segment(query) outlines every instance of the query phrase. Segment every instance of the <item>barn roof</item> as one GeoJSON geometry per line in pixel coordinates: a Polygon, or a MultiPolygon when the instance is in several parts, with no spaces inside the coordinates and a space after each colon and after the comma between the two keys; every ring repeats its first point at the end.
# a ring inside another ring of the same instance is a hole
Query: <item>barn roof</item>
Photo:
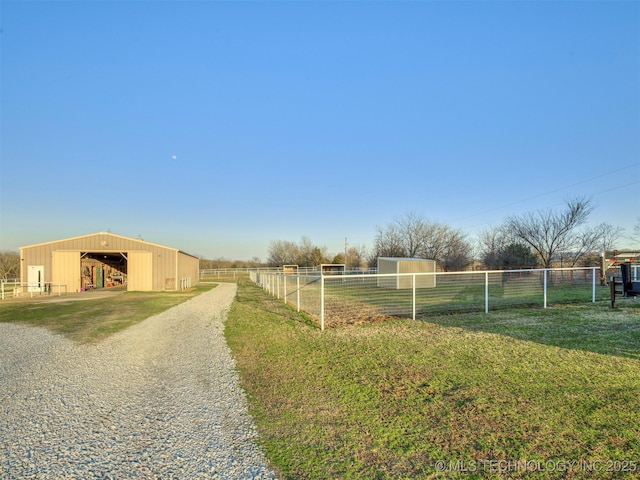
{"type": "Polygon", "coordinates": [[[110,232],[97,232],[95,233],[61,239],[20,247],[20,249],[30,248],[43,246],[66,241],[80,240],[83,239],[98,236],[108,236],[142,244],[158,247],[179,252],[192,257],[197,258],[196,256],[187,253],[181,250],[163,245],[145,241],[142,239],[136,239],[120,235],[114,234],[110,232]]]}

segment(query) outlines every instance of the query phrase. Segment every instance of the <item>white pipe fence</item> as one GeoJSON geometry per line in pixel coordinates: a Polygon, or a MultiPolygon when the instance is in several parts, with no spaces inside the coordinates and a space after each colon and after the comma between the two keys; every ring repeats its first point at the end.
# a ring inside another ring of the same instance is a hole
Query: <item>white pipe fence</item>
{"type": "Polygon", "coordinates": [[[242,277],[246,278],[248,276],[252,273],[261,272],[282,272],[282,267],[247,267],[245,268],[227,268],[205,269],[200,269],[199,274],[200,280],[206,280],[212,278],[217,278],[230,277],[234,279],[242,277]]]}
{"type": "Polygon", "coordinates": [[[67,294],[67,286],[59,283],[47,282],[19,282],[15,280],[13,281],[0,281],[0,298],[3,300],[8,297],[16,298],[21,297],[27,297],[32,298],[37,296],[52,295],[60,296],[64,293],[67,294]]]}
{"type": "Polygon", "coordinates": [[[180,278],[179,283],[179,289],[182,291],[186,289],[191,288],[192,284],[191,283],[191,276],[186,276],[188,277],[184,277],[180,278]]]}
{"type": "MultiPolygon", "coordinates": [[[[597,294],[598,267],[485,271],[389,274],[346,274],[342,275],[302,274],[285,274],[281,272],[250,272],[250,278],[269,293],[311,316],[319,322],[321,329],[328,325],[334,326],[369,321],[388,316],[408,317],[415,319],[431,314],[455,311],[484,311],[512,305],[537,305],[547,309],[549,303],[586,302],[596,302],[597,294]]],[[[608,298],[609,288],[600,288],[602,298],[608,298]]]]}

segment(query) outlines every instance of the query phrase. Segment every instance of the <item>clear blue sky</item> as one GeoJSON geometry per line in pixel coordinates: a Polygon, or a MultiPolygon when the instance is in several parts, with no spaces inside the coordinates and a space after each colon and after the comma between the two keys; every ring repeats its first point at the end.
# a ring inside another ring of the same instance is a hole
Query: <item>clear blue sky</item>
{"type": "Polygon", "coordinates": [[[590,221],[623,227],[629,236],[640,215],[640,2],[607,1],[343,2],[84,1],[4,2],[0,4],[1,145],[0,250],[104,230],[171,246],[208,258],[266,259],[269,241],[308,239],[335,254],[343,250],[346,236],[350,245],[371,246],[377,229],[410,212],[460,229],[472,239],[483,229],[501,224],[507,216],[548,208],[561,208],[567,198],[590,195],[596,207],[590,221]]]}

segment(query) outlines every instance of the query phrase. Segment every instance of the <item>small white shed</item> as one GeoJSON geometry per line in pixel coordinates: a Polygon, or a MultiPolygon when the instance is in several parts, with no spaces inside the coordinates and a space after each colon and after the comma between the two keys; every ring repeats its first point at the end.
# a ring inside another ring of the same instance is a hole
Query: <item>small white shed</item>
{"type": "MultiPolygon", "coordinates": [[[[436,264],[435,260],[412,258],[379,257],[377,261],[378,269],[378,274],[394,274],[394,276],[379,276],[377,286],[392,289],[411,289],[413,285],[413,275],[398,275],[401,274],[414,274],[436,273],[436,264]]],[[[415,275],[416,288],[434,288],[436,285],[436,275],[415,275]]]]}

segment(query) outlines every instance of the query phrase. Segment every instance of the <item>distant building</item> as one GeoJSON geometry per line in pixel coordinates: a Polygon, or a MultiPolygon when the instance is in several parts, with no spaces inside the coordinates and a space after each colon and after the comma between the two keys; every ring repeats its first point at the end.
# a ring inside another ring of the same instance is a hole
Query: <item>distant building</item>
{"type": "MultiPolygon", "coordinates": [[[[378,286],[393,289],[409,289],[413,288],[413,276],[403,274],[413,274],[436,273],[436,260],[413,258],[379,257],[377,261],[378,274],[387,274],[390,276],[378,276],[378,286]]],[[[416,288],[432,288],[436,286],[436,275],[416,275],[416,288]]]]}
{"type": "Polygon", "coordinates": [[[92,234],[20,247],[20,281],[28,285],[29,291],[51,289],[56,292],[59,285],[61,291],[71,293],[94,288],[104,288],[123,287],[130,291],[147,291],[180,290],[185,284],[195,285],[199,278],[199,259],[177,249],[109,233],[100,232],[92,234]]]}

